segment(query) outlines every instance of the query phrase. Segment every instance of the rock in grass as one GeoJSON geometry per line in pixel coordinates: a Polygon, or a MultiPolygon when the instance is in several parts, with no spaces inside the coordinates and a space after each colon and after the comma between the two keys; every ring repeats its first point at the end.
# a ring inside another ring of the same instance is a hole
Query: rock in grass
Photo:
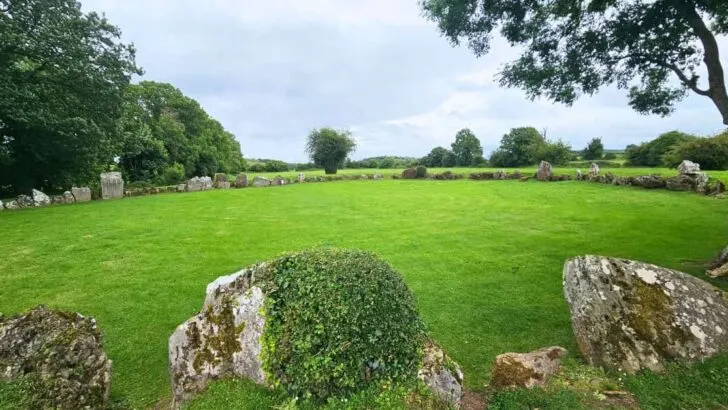
{"type": "Polygon", "coordinates": [[[71,192],[76,202],[86,202],[91,201],[92,197],[90,188],[86,187],[72,187],[71,192]]]}
{"type": "Polygon", "coordinates": [[[208,286],[202,311],[178,327],[169,339],[169,360],[175,407],[179,406],[204,389],[211,380],[226,377],[243,377],[263,385],[276,385],[293,394],[322,401],[330,397],[344,397],[357,392],[379,378],[395,380],[414,380],[418,374],[439,395],[456,404],[462,392],[462,375],[458,366],[432,345],[425,345],[425,364],[418,363],[418,352],[427,340],[412,297],[403,280],[387,263],[366,252],[328,248],[285,255],[272,261],[252,266],[232,275],[219,278],[208,286]]]}
{"type": "Polygon", "coordinates": [[[260,176],[255,176],[253,180],[252,185],[256,187],[266,187],[271,185],[271,181],[264,177],[260,176]]]}
{"type": "Polygon", "coordinates": [[[123,198],[124,192],[124,182],[120,172],[108,172],[100,174],[101,197],[106,200],[109,199],[118,199],[123,198]]]}
{"type": "Polygon", "coordinates": [[[41,191],[34,189],[32,191],[33,205],[37,207],[42,207],[47,206],[51,204],[51,198],[47,195],[41,191]]]}
{"type": "Polygon", "coordinates": [[[19,208],[26,208],[33,207],[34,205],[33,199],[31,196],[25,195],[19,195],[17,198],[17,203],[19,208]]]}
{"type": "Polygon", "coordinates": [[[247,174],[241,173],[236,177],[236,179],[233,185],[237,188],[243,188],[247,187],[248,183],[248,179],[247,174]]]}
{"type": "Polygon", "coordinates": [[[536,176],[538,180],[543,181],[548,181],[551,179],[552,173],[552,168],[551,164],[545,161],[541,161],[539,164],[537,174],[536,176]]]}
{"type": "Polygon", "coordinates": [[[700,165],[689,160],[683,160],[678,167],[678,171],[680,175],[694,175],[700,172],[700,165]]]}
{"type": "Polygon", "coordinates": [[[73,195],[70,191],[66,191],[62,194],[66,204],[73,204],[75,201],[75,199],[73,195]]]}
{"type": "Polygon", "coordinates": [[[599,165],[593,162],[590,165],[590,169],[588,175],[590,179],[593,178],[594,178],[600,174],[600,169],[599,165]]]}
{"type": "Polygon", "coordinates": [[[216,173],[213,180],[214,182],[214,187],[220,189],[229,189],[231,185],[226,174],[224,173],[216,173]]]}
{"type": "Polygon", "coordinates": [[[489,385],[498,388],[505,388],[520,387],[531,388],[535,386],[544,386],[548,377],[557,372],[560,366],[560,360],[567,352],[565,348],[554,346],[527,353],[507,353],[497,356],[491,372],[491,380],[489,385]]]}
{"type": "Polygon", "coordinates": [[[17,209],[20,207],[17,201],[16,200],[12,200],[4,203],[4,205],[5,209],[12,210],[17,209]]]}
{"type": "Polygon", "coordinates": [[[51,203],[55,205],[63,204],[67,203],[65,201],[65,198],[61,195],[55,195],[51,197],[51,203]]]}
{"type": "Polygon", "coordinates": [[[28,400],[32,408],[91,409],[105,408],[108,403],[111,373],[111,362],[103,351],[102,337],[96,326],[95,320],[76,313],[56,311],[41,306],[17,316],[4,318],[0,315],[0,361],[2,368],[0,379],[12,382],[23,382],[30,384],[28,400]]]}
{"type": "Polygon", "coordinates": [[[728,349],[728,303],[721,291],[707,283],[687,274],[645,263],[598,256],[583,256],[566,261],[563,273],[564,292],[571,311],[572,327],[583,356],[593,365],[632,373],[644,368],[661,371],[666,360],[698,361],[728,349]]]}
{"type": "Polygon", "coordinates": [[[716,278],[728,276],[728,245],[721,252],[711,263],[706,273],[708,276],[716,278]]]}
{"type": "Polygon", "coordinates": [[[417,170],[414,168],[407,168],[409,169],[405,169],[402,173],[402,178],[405,179],[416,179],[417,177],[417,170]]]}

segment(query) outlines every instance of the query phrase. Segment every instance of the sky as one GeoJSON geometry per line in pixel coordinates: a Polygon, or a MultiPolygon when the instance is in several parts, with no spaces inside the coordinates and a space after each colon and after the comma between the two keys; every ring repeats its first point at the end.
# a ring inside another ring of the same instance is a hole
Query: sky
{"type": "MultiPolygon", "coordinates": [[[[312,129],[327,126],[350,129],[359,145],[353,159],[384,155],[425,156],[434,146],[450,146],[458,129],[470,128],[481,141],[487,156],[512,127],[532,126],[545,131],[549,139],[561,139],[581,150],[591,138],[601,137],[606,148],[620,149],[629,144],[650,140],[663,132],[675,129],[707,136],[723,129],[717,110],[707,98],[691,94],[670,117],[643,116],[629,109],[625,92],[610,87],[591,97],[583,97],[570,107],[543,100],[530,101],[522,90],[499,87],[494,77],[501,66],[518,56],[518,51],[496,37],[489,55],[477,59],[467,47],[454,47],[440,35],[434,24],[422,17],[416,0],[206,0],[82,0],[84,11],[102,12],[123,31],[122,40],[136,44],[138,64],[146,71],[142,79],[171,83],[199,102],[205,110],[238,138],[245,158],[273,158],[293,162],[307,161],[304,151],[305,138],[312,129]]],[[[721,39],[724,64],[728,63],[728,41],[721,39]]]]}

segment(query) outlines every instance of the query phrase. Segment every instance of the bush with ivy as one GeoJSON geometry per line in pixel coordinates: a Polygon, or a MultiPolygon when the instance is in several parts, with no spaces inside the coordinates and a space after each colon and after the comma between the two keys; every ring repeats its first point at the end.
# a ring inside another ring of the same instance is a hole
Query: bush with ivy
{"type": "Polygon", "coordinates": [[[268,298],[266,309],[266,329],[263,336],[263,366],[273,384],[298,397],[325,401],[332,397],[340,397],[355,393],[381,381],[402,381],[413,380],[417,373],[420,349],[424,339],[424,326],[419,318],[413,297],[401,276],[387,263],[368,252],[327,248],[286,255],[268,264],[268,272],[262,285],[268,298]]]}

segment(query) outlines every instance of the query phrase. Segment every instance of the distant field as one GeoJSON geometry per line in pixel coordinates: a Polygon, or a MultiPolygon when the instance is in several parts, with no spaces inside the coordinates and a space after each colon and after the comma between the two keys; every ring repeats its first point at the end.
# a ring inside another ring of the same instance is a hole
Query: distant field
{"type": "MultiPolygon", "coordinates": [[[[677,170],[666,168],[603,168],[602,173],[610,172],[616,175],[625,176],[636,176],[653,174],[669,176],[677,175],[677,170]]],[[[378,173],[388,177],[394,174],[400,174],[404,169],[343,169],[338,171],[339,174],[374,174],[378,173]]],[[[475,172],[492,172],[503,168],[428,168],[428,173],[440,173],[448,170],[454,173],[466,175],[475,172]]],[[[298,171],[263,173],[247,173],[250,175],[260,175],[268,177],[273,177],[277,175],[290,177],[294,177],[301,173],[308,175],[324,175],[323,170],[309,170],[307,171],[298,171]]],[[[720,179],[728,184],[728,170],[726,171],[705,171],[711,176],[720,179]]],[[[575,174],[577,168],[569,167],[554,167],[554,173],[559,174],[575,174]]],[[[524,168],[518,168],[521,172],[528,173],[536,173],[537,167],[526,167],[524,168]]],[[[588,172],[588,168],[581,167],[582,172],[588,172]]],[[[510,173],[516,169],[507,169],[510,173]]]]}
{"type": "MultiPolygon", "coordinates": [[[[201,308],[206,285],[217,277],[284,252],[329,245],[373,251],[394,265],[403,275],[416,296],[422,314],[435,338],[464,366],[468,388],[482,390],[495,355],[508,351],[525,351],[549,345],[562,345],[578,357],[560,279],[564,260],[581,254],[601,254],[641,260],[687,271],[702,278],[704,265],[726,244],[728,228],[728,203],[693,194],[576,182],[549,183],[506,181],[412,181],[387,179],[382,181],[355,181],[158,195],[0,213],[0,313],[9,314],[42,304],[95,316],[105,336],[106,349],[114,363],[113,395],[136,408],[147,407],[171,395],[167,367],[167,340],[174,328],[201,308]]],[[[713,282],[728,289],[728,282],[713,282]]],[[[344,173],[379,171],[348,170],[344,173]]],[[[640,175],[640,170],[621,170],[640,175]]],[[[724,364],[716,371],[726,373],[724,364]]]]}

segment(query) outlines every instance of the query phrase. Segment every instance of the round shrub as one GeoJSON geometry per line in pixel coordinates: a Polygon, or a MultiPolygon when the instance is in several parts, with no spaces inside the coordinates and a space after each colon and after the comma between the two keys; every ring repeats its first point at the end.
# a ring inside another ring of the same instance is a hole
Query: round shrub
{"type": "Polygon", "coordinates": [[[263,338],[263,366],[273,383],[300,397],[319,399],[347,395],[365,388],[373,382],[381,380],[410,380],[416,376],[424,332],[413,298],[402,278],[391,266],[371,253],[355,250],[319,249],[286,255],[270,263],[263,286],[269,299],[266,308],[267,323],[263,338]]]}
{"type": "Polygon", "coordinates": [[[416,177],[419,178],[425,178],[427,174],[427,168],[423,166],[417,166],[416,169],[416,177]]]}

